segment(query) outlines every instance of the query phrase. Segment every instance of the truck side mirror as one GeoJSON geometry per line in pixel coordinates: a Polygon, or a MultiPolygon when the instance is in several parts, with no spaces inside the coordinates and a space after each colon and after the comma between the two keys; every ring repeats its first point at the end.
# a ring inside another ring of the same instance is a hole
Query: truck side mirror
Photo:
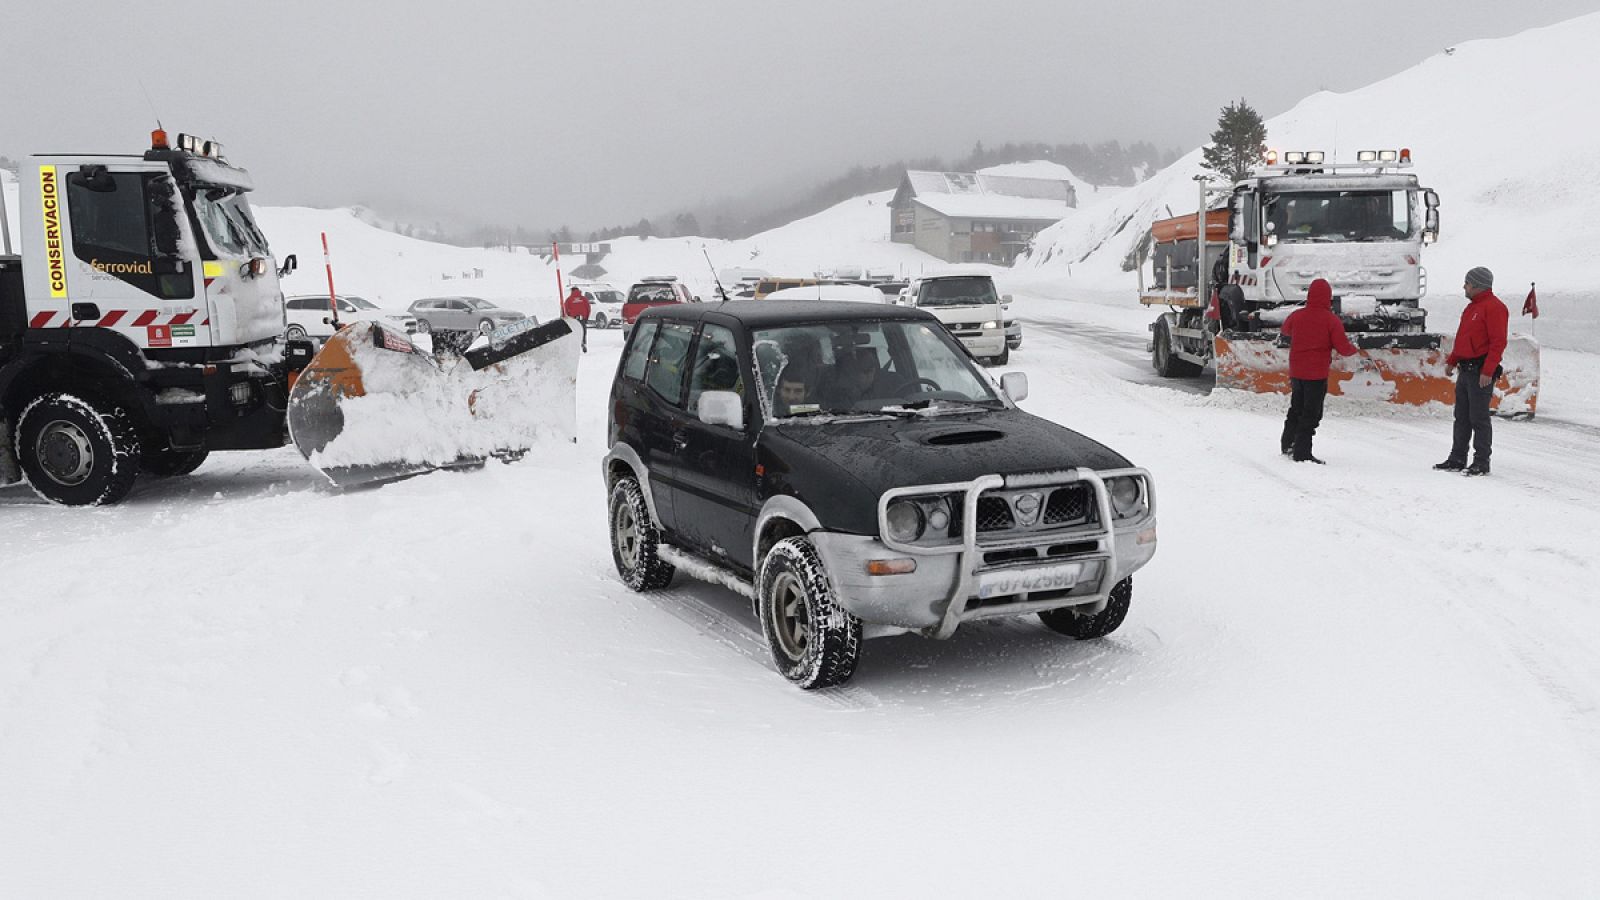
{"type": "Polygon", "coordinates": [[[709,390],[700,395],[698,403],[698,418],[702,423],[710,425],[725,425],[737,430],[744,430],[743,401],[735,391],[709,390]]]}
{"type": "Polygon", "coordinates": [[[1433,210],[1439,208],[1439,200],[1437,192],[1433,190],[1427,190],[1424,194],[1425,205],[1428,209],[1433,210]]]}
{"type": "Polygon", "coordinates": [[[1019,403],[1027,398],[1029,391],[1028,381],[1025,373],[1019,372],[1009,372],[1001,375],[1001,390],[1014,403],[1019,403]]]}
{"type": "Polygon", "coordinates": [[[285,277],[297,270],[297,256],[292,253],[285,256],[278,271],[279,278],[285,277]]]}
{"type": "Polygon", "coordinates": [[[1440,229],[1440,217],[1437,208],[1430,208],[1426,211],[1423,237],[1424,243],[1432,243],[1437,240],[1440,229]]]}

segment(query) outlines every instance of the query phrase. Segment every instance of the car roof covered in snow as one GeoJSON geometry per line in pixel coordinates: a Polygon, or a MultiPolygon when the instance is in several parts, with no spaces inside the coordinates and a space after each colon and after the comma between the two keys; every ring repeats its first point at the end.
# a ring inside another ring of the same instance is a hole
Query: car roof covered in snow
{"type": "Polygon", "coordinates": [[[931,314],[919,309],[880,303],[861,303],[850,301],[806,300],[736,300],[732,301],[689,304],[675,304],[653,307],[642,312],[639,319],[656,318],[696,320],[705,316],[730,317],[750,328],[766,328],[792,324],[832,321],[863,321],[882,320],[937,321],[931,314]]]}

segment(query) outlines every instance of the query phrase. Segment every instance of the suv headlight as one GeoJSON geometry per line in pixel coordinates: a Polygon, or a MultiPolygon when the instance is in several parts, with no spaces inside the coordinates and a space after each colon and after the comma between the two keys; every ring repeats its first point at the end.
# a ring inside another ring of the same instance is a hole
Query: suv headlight
{"type": "Polygon", "coordinates": [[[1114,514],[1117,518],[1130,518],[1141,512],[1145,507],[1142,488],[1139,479],[1131,477],[1118,477],[1107,480],[1107,485],[1114,514]]]}
{"type": "Polygon", "coordinates": [[[1002,327],[1000,321],[988,321],[983,323],[981,327],[984,329],[996,329],[1002,327]]]}
{"type": "Polygon", "coordinates": [[[886,523],[889,536],[894,540],[904,543],[913,542],[923,535],[926,525],[926,518],[920,506],[908,500],[896,500],[889,504],[886,511],[886,523]]]}

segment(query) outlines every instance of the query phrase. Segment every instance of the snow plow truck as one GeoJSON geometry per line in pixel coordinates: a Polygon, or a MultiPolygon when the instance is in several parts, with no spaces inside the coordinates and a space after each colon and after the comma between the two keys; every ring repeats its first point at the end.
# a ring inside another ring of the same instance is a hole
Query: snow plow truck
{"type": "MultiPolygon", "coordinates": [[[[1162,377],[1199,376],[1208,365],[1214,369],[1218,386],[1257,392],[1289,393],[1288,349],[1278,333],[1284,318],[1303,305],[1310,282],[1324,277],[1334,290],[1333,304],[1354,344],[1367,352],[1369,363],[1336,359],[1330,378],[1329,394],[1407,405],[1451,404],[1455,385],[1444,371],[1453,336],[1429,332],[1421,302],[1427,291],[1427,274],[1421,262],[1423,248],[1439,239],[1439,197],[1410,173],[1410,150],[1360,151],[1354,164],[1332,164],[1318,151],[1268,153],[1266,163],[1225,191],[1211,192],[1201,181],[1198,213],[1153,222],[1148,238],[1154,272],[1148,286],[1140,266],[1140,302],[1169,308],[1150,325],[1152,365],[1162,377]]],[[[1539,352],[1532,338],[1513,334],[1510,338],[1494,401],[1498,414],[1532,417],[1537,405],[1539,352]]]]}
{"type": "Polygon", "coordinates": [[[173,143],[159,128],[143,154],[37,156],[20,171],[15,227],[0,201],[0,486],[24,477],[39,496],[64,505],[98,505],[119,502],[139,477],[187,475],[216,450],[280,448],[292,439],[311,463],[338,484],[373,481],[525,451],[545,433],[572,430],[574,394],[577,342],[556,340],[572,332],[565,320],[489,336],[457,366],[447,368],[413,345],[405,334],[376,323],[347,326],[315,353],[311,341],[288,339],[280,279],[298,265],[294,254],[277,263],[246,199],[253,186],[249,173],[228,163],[218,143],[180,134],[173,143]]]}

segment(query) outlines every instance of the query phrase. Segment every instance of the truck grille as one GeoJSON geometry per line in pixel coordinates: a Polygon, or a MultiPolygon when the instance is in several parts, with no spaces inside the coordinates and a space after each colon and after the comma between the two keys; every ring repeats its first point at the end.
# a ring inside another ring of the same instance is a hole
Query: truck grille
{"type": "Polygon", "coordinates": [[[1025,531],[1093,523],[1099,520],[1092,489],[1089,485],[1079,483],[1033,491],[990,491],[979,497],[977,505],[977,530],[980,534],[1009,531],[1025,531]],[[1019,499],[1028,495],[1044,505],[1042,514],[1037,512],[1031,517],[1018,507],[1019,499]],[[1031,519],[1033,524],[1023,524],[1031,519]]]}

